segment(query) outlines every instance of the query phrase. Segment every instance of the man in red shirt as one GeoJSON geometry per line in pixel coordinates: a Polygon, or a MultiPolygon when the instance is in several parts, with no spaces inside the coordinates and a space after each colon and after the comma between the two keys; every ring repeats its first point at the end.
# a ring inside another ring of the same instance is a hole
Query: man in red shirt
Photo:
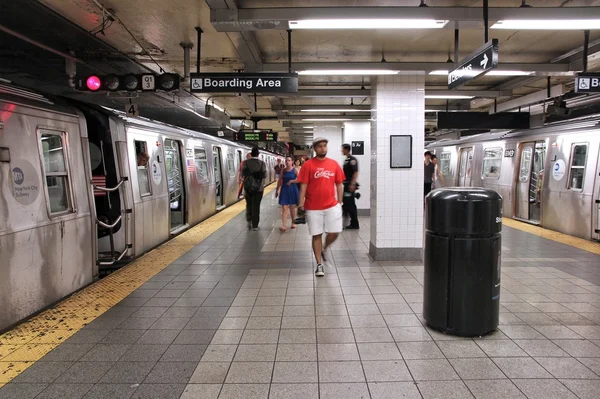
{"type": "Polygon", "coordinates": [[[313,149],[317,156],[305,162],[300,171],[297,182],[301,184],[299,196],[299,207],[305,209],[307,223],[312,240],[312,245],[317,265],[315,276],[324,276],[322,261],[327,261],[323,255],[326,250],[336,239],[343,228],[342,217],[342,209],[344,173],[338,162],[326,157],[328,140],[324,138],[315,138],[313,142],[313,149]],[[323,232],[327,233],[325,246],[322,245],[322,236],[323,232]]]}

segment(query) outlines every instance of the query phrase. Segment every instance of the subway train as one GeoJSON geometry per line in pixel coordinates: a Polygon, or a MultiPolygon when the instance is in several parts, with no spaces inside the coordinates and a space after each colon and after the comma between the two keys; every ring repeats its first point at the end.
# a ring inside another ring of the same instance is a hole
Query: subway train
{"type": "MultiPolygon", "coordinates": [[[[238,176],[240,165],[251,147],[216,137],[141,118],[130,118],[113,110],[51,98],[0,82],[0,303],[4,304],[0,317],[0,331],[87,285],[100,275],[138,257],[172,237],[238,201],[238,176]]],[[[267,184],[275,180],[274,166],[281,155],[261,151],[260,157],[267,163],[267,184]]]]}
{"type": "Polygon", "coordinates": [[[503,198],[503,217],[509,217],[567,234],[591,240],[600,240],[600,114],[525,130],[487,133],[451,140],[443,139],[426,146],[438,159],[438,167],[444,177],[444,186],[484,187],[497,191],[503,198]]]}

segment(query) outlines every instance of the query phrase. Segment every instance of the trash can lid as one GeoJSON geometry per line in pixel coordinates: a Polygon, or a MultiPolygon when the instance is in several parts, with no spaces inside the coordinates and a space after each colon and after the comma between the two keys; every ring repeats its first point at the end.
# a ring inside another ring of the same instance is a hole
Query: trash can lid
{"type": "Polygon", "coordinates": [[[467,201],[471,202],[476,201],[476,202],[483,201],[495,201],[502,200],[502,197],[495,191],[490,189],[474,187],[448,187],[450,188],[445,188],[433,190],[428,196],[432,201],[467,201]]]}

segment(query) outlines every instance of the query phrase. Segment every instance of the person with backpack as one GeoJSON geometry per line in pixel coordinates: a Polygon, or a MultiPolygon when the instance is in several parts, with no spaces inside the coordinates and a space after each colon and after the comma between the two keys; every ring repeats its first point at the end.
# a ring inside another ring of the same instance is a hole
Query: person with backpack
{"type": "Polygon", "coordinates": [[[248,228],[254,231],[259,230],[260,212],[260,205],[262,200],[264,188],[264,180],[267,174],[266,163],[259,159],[259,151],[257,147],[251,149],[251,158],[246,160],[243,164],[242,170],[242,174],[244,178],[244,188],[246,204],[246,217],[248,228]]]}

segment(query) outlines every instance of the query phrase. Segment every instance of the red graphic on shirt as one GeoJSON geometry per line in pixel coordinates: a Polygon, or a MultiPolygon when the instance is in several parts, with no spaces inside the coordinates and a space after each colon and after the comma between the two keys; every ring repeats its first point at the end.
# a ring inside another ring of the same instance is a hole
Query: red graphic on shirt
{"type": "Polygon", "coordinates": [[[307,210],[321,210],[328,209],[336,205],[338,202],[336,198],[336,185],[343,183],[344,175],[340,165],[335,161],[328,158],[321,160],[313,158],[305,162],[300,171],[298,178],[299,182],[307,185],[304,207],[307,210]]]}

